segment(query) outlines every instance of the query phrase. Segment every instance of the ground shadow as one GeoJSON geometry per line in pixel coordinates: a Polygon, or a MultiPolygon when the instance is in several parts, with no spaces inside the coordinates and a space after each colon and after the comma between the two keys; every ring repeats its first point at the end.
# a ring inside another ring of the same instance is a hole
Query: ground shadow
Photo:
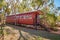
{"type": "MultiPolygon", "coordinates": [[[[13,26],[9,25],[10,26],[16,29],[21,30],[25,32],[29,33],[30,35],[34,35],[39,36],[45,38],[52,40],[60,40],[60,35],[51,33],[45,31],[39,30],[35,30],[26,28],[15,26],[11,25],[13,26]]],[[[23,40],[28,40],[22,35],[21,31],[20,32],[21,37],[19,38],[23,37],[25,39],[23,40]]]]}
{"type": "Polygon", "coordinates": [[[19,30],[20,34],[20,36],[18,40],[21,40],[22,37],[24,40],[27,40],[27,38],[25,38],[21,32],[21,30],[19,30]]]}

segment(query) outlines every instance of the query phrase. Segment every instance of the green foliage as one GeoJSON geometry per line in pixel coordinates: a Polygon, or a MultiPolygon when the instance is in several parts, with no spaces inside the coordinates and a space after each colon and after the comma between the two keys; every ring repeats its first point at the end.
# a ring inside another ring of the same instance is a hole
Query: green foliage
{"type": "Polygon", "coordinates": [[[0,0],[1,3],[3,0],[0,0]]]}
{"type": "Polygon", "coordinates": [[[43,1],[41,0],[32,0],[31,4],[30,5],[36,10],[38,10],[39,7],[43,5],[43,1]],[[38,6],[37,7],[37,8],[34,7],[38,6]]]}
{"type": "Polygon", "coordinates": [[[10,14],[11,10],[10,8],[6,8],[5,11],[6,12],[8,13],[6,14],[10,14]]]}
{"type": "Polygon", "coordinates": [[[44,40],[44,38],[39,36],[38,36],[37,40],[44,40]]]}
{"type": "Polygon", "coordinates": [[[47,21],[50,25],[54,27],[55,25],[56,19],[57,19],[55,15],[56,14],[53,14],[47,13],[47,21]]]}
{"type": "Polygon", "coordinates": [[[0,0],[1,1],[0,4],[0,8],[4,7],[5,5],[6,7],[6,2],[3,0],[2,1],[0,0]]]}
{"type": "Polygon", "coordinates": [[[40,19],[43,19],[44,17],[44,15],[39,15],[40,19]]]}
{"type": "Polygon", "coordinates": [[[4,11],[6,11],[4,9],[6,5],[6,2],[4,0],[0,0],[0,9],[3,9],[3,12],[1,12],[1,17],[0,15],[1,19],[1,23],[0,21],[1,25],[1,32],[0,32],[3,36],[4,33],[3,32],[3,27],[5,26],[4,23],[5,15],[4,11]]]}
{"type": "Polygon", "coordinates": [[[2,3],[0,3],[0,10],[3,6],[2,3]]]}
{"type": "Polygon", "coordinates": [[[57,21],[60,22],[60,16],[57,16],[57,21]]]}

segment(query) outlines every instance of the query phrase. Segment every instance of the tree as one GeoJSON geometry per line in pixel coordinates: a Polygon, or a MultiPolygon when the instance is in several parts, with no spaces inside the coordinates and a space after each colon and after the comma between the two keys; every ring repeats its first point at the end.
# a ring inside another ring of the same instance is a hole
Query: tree
{"type": "Polygon", "coordinates": [[[3,38],[4,35],[3,28],[5,25],[4,26],[5,22],[5,13],[4,8],[5,10],[6,2],[4,0],[0,0],[0,7],[1,11],[0,9],[1,13],[0,11],[1,15],[1,28],[2,38],[3,36],[2,40],[4,40],[4,36],[3,38]],[[3,10],[3,11],[2,12],[2,10],[3,10]]]}
{"type": "Polygon", "coordinates": [[[54,27],[56,22],[57,16],[56,18],[55,14],[49,14],[48,12],[47,17],[47,22],[51,25],[49,26],[54,27]]]}
{"type": "Polygon", "coordinates": [[[60,16],[57,16],[57,21],[60,22],[60,16]]]}
{"type": "Polygon", "coordinates": [[[39,6],[43,6],[43,1],[41,0],[32,0],[31,4],[30,2],[31,7],[35,10],[37,10],[41,7],[39,6]]]}

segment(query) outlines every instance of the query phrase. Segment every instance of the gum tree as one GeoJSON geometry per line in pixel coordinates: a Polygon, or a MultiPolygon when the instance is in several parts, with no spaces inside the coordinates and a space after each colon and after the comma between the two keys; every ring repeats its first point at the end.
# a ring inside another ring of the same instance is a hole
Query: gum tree
{"type": "Polygon", "coordinates": [[[3,38],[4,35],[3,28],[5,25],[5,14],[6,2],[4,0],[0,0],[0,13],[1,17],[0,15],[1,19],[1,20],[0,24],[1,22],[0,26],[1,24],[0,28],[1,28],[2,40],[4,40],[4,36],[3,38]]]}

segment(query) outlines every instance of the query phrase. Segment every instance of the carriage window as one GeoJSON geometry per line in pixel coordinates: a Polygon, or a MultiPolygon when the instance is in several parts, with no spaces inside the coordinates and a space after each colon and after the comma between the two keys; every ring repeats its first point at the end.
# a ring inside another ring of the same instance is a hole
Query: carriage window
{"type": "Polygon", "coordinates": [[[26,14],[25,18],[29,18],[28,14],[27,16],[26,14]]]}
{"type": "Polygon", "coordinates": [[[20,18],[24,18],[24,16],[20,16],[20,18]]]}
{"type": "Polygon", "coordinates": [[[30,14],[29,19],[32,19],[32,16],[30,14]]]}
{"type": "Polygon", "coordinates": [[[19,18],[19,16],[16,16],[16,18],[19,18]]]}
{"type": "Polygon", "coordinates": [[[20,16],[20,18],[27,19],[32,19],[32,16],[30,15],[23,15],[25,16],[20,16]]]}
{"type": "Polygon", "coordinates": [[[32,16],[30,15],[28,15],[24,18],[28,19],[32,19],[32,16]]]}

